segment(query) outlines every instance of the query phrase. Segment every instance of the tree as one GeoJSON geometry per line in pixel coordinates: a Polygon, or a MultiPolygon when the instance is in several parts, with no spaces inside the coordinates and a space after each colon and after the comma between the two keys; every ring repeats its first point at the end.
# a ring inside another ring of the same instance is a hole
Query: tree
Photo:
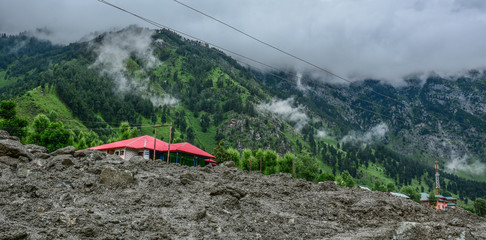
{"type": "Polygon", "coordinates": [[[193,128],[192,127],[188,127],[186,131],[187,137],[187,141],[190,142],[194,142],[195,137],[195,133],[193,128]]]}
{"type": "Polygon", "coordinates": [[[250,149],[244,149],[241,155],[241,166],[243,170],[250,170],[250,160],[251,162],[251,170],[257,170],[258,168],[259,161],[257,161],[257,160],[250,149]]]}
{"type": "Polygon", "coordinates": [[[208,114],[206,113],[201,116],[200,125],[201,125],[201,129],[203,132],[207,132],[207,130],[210,125],[210,119],[208,114]]]}
{"type": "Polygon", "coordinates": [[[40,137],[41,140],[40,145],[45,146],[48,150],[50,152],[73,144],[72,136],[71,131],[65,129],[63,124],[60,122],[55,122],[50,124],[48,128],[44,131],[42,133],[40,137]]]}
{"type": "Polygon", "coordinates": [[[16,136],[22,139],[26,136],[27,132],[26,132],[25,128],[28,124],[28,121],[22,118],[16,116],[17,112],[16,111],[16,103],[11,100],[5,100],[0,103],[0,117],[2,118],[0,121],[0,129],[5,130],[11,135],[16,136]]]}
{"type": "Polygon", "coordinates": [[[331,181],[335,181],[335,176],[331,173],[324,173],[320,174],[316,181],[316,182],[331,181]]]}
{"type": "Polygon", "coordinates": [[[277,154],[275,151],[271,150],[265,150],[263,154],[262,165],[262,169],[263,173],[267,175],[276,173],[277,161],[277,154]]]}
{"type": "Polygon", "coordinates": [[[480,216],[482,217],[486,217],[486,200],[482,198],[476,198],[475,202],[474,203],[475,212],[480,216]]]}
{"type": "Polygon", "coordinates": [[[33,132],[29,135],[28,140],[29,143],[40,145],[41,143],[41,134],[48,128],[51,123],[51,122],[48,117],[44,114],[39,114],[34,118],[32,128],[33,128],[33,132]]]}
{"type": "Polygon", "coordinates": [[[296,171],[297,177],[303,178],[309,181],[314,181],[319,173],[318,163],[315,159],[311,157],[309,152],[305,149],[303,149],[301,154],[296,162],[296,171]]]}
{"type": "Polygon", "coordinates": [[[420,202],[420,194],[411,186],[405,186],[401,188],[400,192],[410,197],[413,201],[420,202]]]}
{"type": "Polygon", "coordinates": [[[292,173],[293,163],[295,157],[296,156],[291,153],[286,153],[283,158],[280,158],[277,160],[280,172],[288,173],[292,173]]]}
{"type": "Polygon", "coordinates": [[[384,182],[382,182],[379,180],[375,180],[374,185],[372,188],[373,191],[379,191],[386,192],[387,190],[387,189],[383,183],[384,182]]]}
{"type": "Polygon", "coordinates": [[[216,162],[219,164],[232,159],[230,155],[225,149],[225,145],[224,140],[221,140],[214,150],[214,155],[216,158],[216,162]]]}
{"type": "Polygon", "coordinates": [[[343,171],[340,176],[336,179],[338,185],[341,186],[350,187],[354,187],[354,180],[352,176],[350,175],[348,171],[343,171]]]}
{"type": "Polygon", "coordinates": [[[390,184],[389,182],[386,186],[387,192],[391,192],[395,191],[395,184],[390,182],[390,184]]]}
{"type": "Polygon", "coordinates": [[[230,157],[230,160],[234,162],[236,166],[239,166],[240,164],[240,152],[238,150],[231,148],[230,148],[226,150],[230,157]]]}
{"type": "Polygon", "coordinates": [[[137,137],[141,134],[137,128],[131,128],[129,123],[127,122],[122,122],[121,124],[120,122],[119,133],[119,140],[123,140],[132,138],[137,137]]]}
{"type": "Polygon", "coordinates": [[[52,122],[57,122],[58,120],[58,113],[56,111],[52,110],[51,110],[48,116],[49,120],[52,122]]]}
{"type": "Polygon", "coordinates": [[[436,196],[434,191],[433,191],[429,193],[428,200],[431,207],[434,208],[436,207],[438,198],[436,196]]]}

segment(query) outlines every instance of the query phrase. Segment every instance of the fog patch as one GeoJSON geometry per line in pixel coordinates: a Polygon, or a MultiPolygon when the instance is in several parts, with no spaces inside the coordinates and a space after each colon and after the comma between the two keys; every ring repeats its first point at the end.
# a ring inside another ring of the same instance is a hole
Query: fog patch
{"type": "Polygon", "coordinates": [[[341,142],[356,142],[356,141],[370,144],[373,143],[380,142],[384,140],[387,132],[389,131],[389,126],[385,123],[381,123],[366,131],[367,132],[352,131],[341,139],[341,142]]]}
{"type": "Polygon", "coordinates": [[[256,106],[256,109],[261,112],[268,112],[281,117],[288,122],[293,124],[294,128],[299,131],[308,123],[310,119],[305,112],[304,106],[295,103],[295,101],[293,98],[289,98],[285,100],[272,99],[269,103],[262,103],[256,106]]]}
{"type": "Polygon", "coordinates": [[[317,130],[316,136],[317,138],[321,138],[321,139],[329,136],[329,132],[325,129],[321,128],[322,129],[317,130]]]}
{"type": "Polygon", "coordinates": [[[469,156],[466,154],[462,156],[458,156],[455,154],[453,154],[451,160],[448,161],[445,165],[446,169],[451,172],[454,173],[457,171],[461,171],[467,174],[472,175],[479,175],[484,173],[486,169],[486,164],[476,160],[471,163],[470,160],[469,156]]]}
{"type": "Polygon", "coordinates": [[[297,73],[296,76],[296,85],[297,89],[305,93],[306,92],[309,90],[309,87],[302,84],[302,75],[301,73],[297,73]]]}
{"type": "Polygon", "coordinates": [[[159,107],[166,106],[164,105],[172,106],[176,106],[179,102],[180,100],[169,95],[166,95],[162,97],[156,96],[152,96],[149,98],[153,105],[159,107]]]}
{"type": "Polygon", "coordinates": [[[92,66],[101,68],[101,73],[108,76],[114,80],[120,93],[146,90],[148,85],[148,79],[136,80],[131,76],[129,76],[126,68],[127,62],[131,57],[135,58],[142,69],[146,70],[160,65],[160,61],[153,55],[152,36],[155,32],[146,28],[142,28],[132,25],[120,31],[114,32],[110,32],[104,35],[100,44],[93,43],[94,50],[98,55],[96,60],[92,66]]]}

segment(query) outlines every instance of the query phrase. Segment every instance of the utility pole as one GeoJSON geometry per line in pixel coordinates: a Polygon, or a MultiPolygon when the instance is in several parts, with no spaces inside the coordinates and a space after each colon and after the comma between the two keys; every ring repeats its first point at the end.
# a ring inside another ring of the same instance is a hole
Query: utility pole
{"type": "MultiPolygon", "coordinates": [[[[165,127],[170,126],[171,128],[172,124],[172,122],[170,125],[166,124],[160,125],[154,124],[154,147],[153,156],[153,160],[155,160],[156,150],[156,143],[157,139],[156,135],[157,131],[157,127],[165,127]]],[[[170,143],[170,134],[171,134],[169,131],[169,145],[170,143]]]]}
{"type": "Polygon", "coordinates": [[[168,149],[167,160],[167,164],[169,164],[170,156],[170,150],[171,138],[172,122],[170,124],[169,132],[169,136],[168,149]]]}
{"type": "Polygon", "coordinates": [[[157,129],[157,125],[155,122],[154,127],[154,146],[153,157],[153,161],[155,161],[156,155],[156,144],[157,136],[156,138],[157,129]]]}
{"type": "Polygon", "coordinates": [[[436,157],[435,162],[435,172],[436,188],[436,194],[439,195],[440,195],[440,188],[439,173],[438,164],[438,160],[436,157]]]}
{"type": "Polygon", "coordinates": [[[293,156],[292,159],[292,172],[294,179],[296,177],[295,174],[295,156],[293,156]]]}

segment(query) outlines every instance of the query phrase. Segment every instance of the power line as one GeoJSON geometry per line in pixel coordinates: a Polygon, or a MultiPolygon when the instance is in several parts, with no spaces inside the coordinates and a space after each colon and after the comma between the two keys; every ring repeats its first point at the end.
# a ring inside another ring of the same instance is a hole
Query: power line
{"type": "MultiPolygon", "coordinates": [[[[130,11],[110,3],[104,0],[97,0],[100,2],[113,7],[127,13],[140,19],[146,22],[159,28],[164,28],[193,39],[201,42],[209,44],[215,47],[240,57],[267,67],[275,70],[280,71],[278,68],[257,60],[243,55],[215,44],[206,41],[199,38],[183,32],[174,29],[139,15],[130,11]]],[[[384,116],[390,118],[392,118],[388,116],[384,115],[372,110],[366,109],[362,107],[356,106],[351,104],[347,104],[347,105],[356,107],[365,111],[370,112],[382,117],[384,116]]],[[[390,99],[394,100],[395,102],[402,103],[383,94],[377,92],[373,90],[369,90],[390,99]]],[[[384,106],[364,100],[362,100],[374,105],[378,105],[384,108],[384,106]]],[[[352,83],[351,81],[343,78],[342,79],[352,83]]],[[[329,87],[322,85],[323,86],[329,89],[329,87]]],[[[323,71],[327,70],[322,69],[323,71]]],[[[253,65],[247,64],[251,66],[253,65]]],[[[318,68],[320,67],[314,66],[318,68]]]]}
{"type": "MultiPolygon", "coordinates": [[[[279,48],[262,40],[251,35],[233,26],[214,17],[201,11],[181,2],[177,0],[172,0],[175,2],[185,7],[205,16],[218,22],[244,35],[258,42],[278,51],[286,55],[298,60],[324,72],[349,83],[353,83],[352,81],[341,76],[317,65],[311,62],[279,48]]],[[[378,92],[371,89],[372,92],[379,95],[399,103],[402,103],[396,99],[378,92]]]]}

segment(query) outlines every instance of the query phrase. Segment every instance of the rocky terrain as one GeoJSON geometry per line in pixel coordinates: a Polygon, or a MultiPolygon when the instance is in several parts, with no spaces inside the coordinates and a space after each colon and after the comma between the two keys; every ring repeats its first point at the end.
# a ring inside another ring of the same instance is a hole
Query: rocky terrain
{"type": "Polygon", "coordinates": [[[356,188],[340,188],[330,181],[318,184],[292,178],[289,174],[265,176],[255,172],[250,173],[233,168],[231,161],[216,167],[189,167],[136,158],[127,161],[92,150],[75,152],[71,146],[48,154],[45,148],[34,145],[22,145],[17,138],[0,131],[0,239],[321,239],[486,239],[486,220],[461,209],[454,209],[447,211],[433,211],[410,200],[379,192],[373,192],[356,188]]]}

